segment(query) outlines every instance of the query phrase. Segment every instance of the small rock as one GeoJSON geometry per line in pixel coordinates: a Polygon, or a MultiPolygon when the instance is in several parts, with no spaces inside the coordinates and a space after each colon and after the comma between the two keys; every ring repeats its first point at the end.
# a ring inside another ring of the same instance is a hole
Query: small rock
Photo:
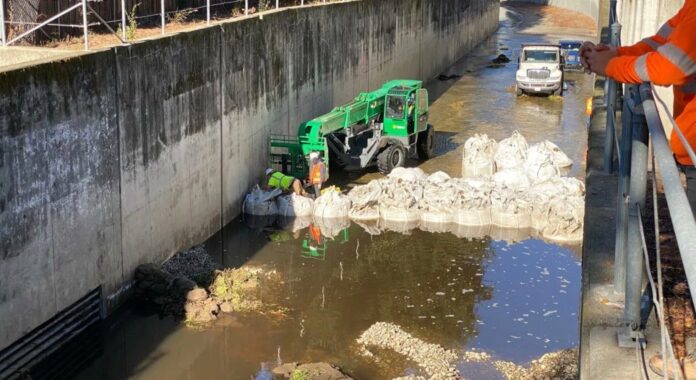
{"type": "Polygon", "coordinates": [[[189,291],[186,296],[187,301],[195,302],[200,301],[202,301],[209,297],[205,289],[200,288],[196,288],[194,289],[189,291]]]}
{"type": "Polygon", "coordinates": [[[234,310],[231,302],[222,302],[219,306],[221,312],[226,313],[232,313],[234,310]]]}

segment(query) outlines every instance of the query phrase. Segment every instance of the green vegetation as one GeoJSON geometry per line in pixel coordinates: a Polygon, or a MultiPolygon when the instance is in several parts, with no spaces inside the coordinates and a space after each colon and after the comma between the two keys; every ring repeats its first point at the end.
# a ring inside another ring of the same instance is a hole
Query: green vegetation
{"type": "Polygon", "coordinates": [[[177,10],[174,14],[169,16],[169,21],[175,23],[181,23],[179,24],[186,22],[190,15],[197,11],[194,9],[183,9],[181,10],[177,10]]]}
{"type": "MultiPolygon", "coordinates": [[[[126,13],[127,20],[126,31],[126,40],[132,40],[136,38],[136,33],[138,25],[136,15],[137,8],[141,3],[135,3],[132,8],[131,11],[126,13]]],[[[122,34],[122,28],[123,27],[119,26],[117,32],[119,35],[122,34]]]]}
{"type": "Polygon", "coordinates": [[[305,370],[294,370],[291,376],[291,380],[311,380],[311,376],[309,372],[305,370]]]}

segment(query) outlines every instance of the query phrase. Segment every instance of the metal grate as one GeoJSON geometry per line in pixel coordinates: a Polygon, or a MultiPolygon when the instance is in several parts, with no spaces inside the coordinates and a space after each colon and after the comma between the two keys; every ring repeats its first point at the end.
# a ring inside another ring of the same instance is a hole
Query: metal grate
{"type": "Polygon", "coordinates": [[[101,286],[87,294],[79,300],[57,314],[51,319],[33,330],[0,352],[0,379],[7,379],[20,377],[22,373],[26,373],[35,365],[53,353],[60,347],[100,320],[101,286]]]}
{"type": "Polygon", "coordinates": [[[548,79],[550,76],[550,70],[546,69],[529,69],[528,68],[527,73],[528,78],[533,79],[548,79]]]}

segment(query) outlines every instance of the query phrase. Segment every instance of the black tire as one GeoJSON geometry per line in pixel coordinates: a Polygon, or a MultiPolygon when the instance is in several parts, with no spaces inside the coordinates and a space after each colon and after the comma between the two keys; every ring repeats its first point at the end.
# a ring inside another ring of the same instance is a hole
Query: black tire
{"type": "Polygon", "coordinates": [[[428,125],[425,131],[419,132],[417,144],[417,155],[420,160],[425,160],[430,159],[433,155],[433,149],[434,137],[435,131],[432,125],[428,124],[428,125]]]}
{"type": "Polygon", "coordinates": [[[389,174],[394,168],[403,166],[405,162],[406,158],[406,151],[402,145],[398,143],[392,143],[385,148],[377,157],[377,165],[380,172],[385,175],[389,174]]]}
{"type": "Polygon", "coordinates": [[[563,89],[561,84],[561,87],[553,92],[553,95],[558,96],[562,96],[563,94],[563,89]]]}
{"type": "Polygon", "coordinates": [[[516,96],[518,96],[518,97],[523,95],[523,91],[518,87],[516,85],[516,96]]]}

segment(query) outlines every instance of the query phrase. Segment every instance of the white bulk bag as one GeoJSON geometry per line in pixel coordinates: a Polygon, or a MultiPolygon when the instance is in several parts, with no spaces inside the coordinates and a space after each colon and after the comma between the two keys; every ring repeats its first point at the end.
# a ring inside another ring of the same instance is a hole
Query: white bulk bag
{"type": "Polygon", "coordinates": [[[511,137],[501,140],[498,144],[498,148],[494,157],[497,169],[498,170],[521,167],[525,161],[528,148],[527,140],[517,131],[514,131],[511,137]]]}
{"type": "Polygon", "coordinates": [[[368,184],[355,187],[349,191],[348,196],[351,201],[351,209],[349,213],[349,217],[354,220],[359,220],[363,221],[372,220],[378,220],[380,216],[379,213],[379,200],[382,194],[381,181],[377,180],[372,180],[368,184]]]}
{"type": "Polygon", "coordinates": [[[528,189],[532,185],[530,180],[524,171],[518,168],[512,168],[510,169],[504,169],[498,172],[493,175],[493,180],[497,187],[505,187],[516,190],[524,190],[528,189]]]}
{"type": "Polygon", "coordinates": [[[527,228],[531,227],[531,206],[529,202],[526,198],[526,192],[512,189],[505,187],[496,187],[491,193],[491,212],[492,224],[504,228],[527,228]]]}
{"type": "Polygon", "coordinates": [[[243,212],[252,215],[274,215],[278,213],[278,208],[274,199],[282,193],[282,189],[278,188],[268,191],[264,191],[256,184],[253,189],[246,195],[243,204],[243,212]]]}
{"type": "Polygon", "coordinates": [[[453,217],[452,208],[455,198],[453,183],[449,176],[442,172],[437,172],[430,176],[426,182],[423,191],[423,196],[419,203],[419,208],[421,211],[421,221],[432,224],[438,223],[443,224],[451,222],[453,217]]]}
{"type": "Polygon", "coordinates": [[[291,193],[292,194],[277,197],[276,202],[278,209],[278,214],[284,216],[311,216],[313,213],[314,201],[307,197],[291,193]]]}
{"type": "Polygon", "coordinates": [[[523,166],[526,174],[528,176],[532,183],[542,182],[560,176],[560,170],[555,164],[553,158],[553,153],[545,148],[545,146],[541,144],[535,144],[528,149],[527,156],[523,166]]]}
{"type": "Polygon", "coordinates": [[[327,238],[332,239],[339,235],[342,231],[350,226],[350,220],[346,217],[330,217],[326,218],[314,216],[313,220],[315,227],[319,228],[321,235],[327,238]]]}
{"type": "Polygon", "coordinates": [[[351,208],[351,202],[349,198],[335,189],[328,189],[314,201],[314,216],[321,218],[347,218],[351,208]]]}
{"type": "Polygon", "coordinates": [[[494,185],[491,181],[484,178],[466,178],[453,180],[453,185],[454,201],[452,205],[454,215],[453,222],[459,225],[470,226],[486,226],[491,224],[491,209],[490,194],[494,185]]]}
{"type": "Polygon", "coordinates": [[[538,144],[542,150],[543,149],[551,154],[553,162],[558,168],[566,168],[572,166],[573,162],[557,145],[552,142],[546,140],[538,144]]]}
{"type": "Polygon", "coordinates": [[[551,200],[549,204],[549,219],[547,225],[542,232],[542,236],[547,239],[555,241],[573,243],[581,242],[583,237],[584,217],[585,210],[584,197],[578,196],[571,196],[569,197],[558,197],[551,200]]]}
{"type": "Polygon", "coordinates": [[[489,176],[496,172],[496,167],[494,157],[498,144],[494,139],[490,139],[486,134],[476,134],[465,142],[462,158],[462,177],[489,176]]]}
{"type": "Polygon", "coordinates": [[[427,178],[427,174],[424,173],[422,169],[418,168],[411,168],[397,167],[390,172],[387,177],[391,179],[397,179],[408,182],[419,182],[424,180],[427,178]]]}

